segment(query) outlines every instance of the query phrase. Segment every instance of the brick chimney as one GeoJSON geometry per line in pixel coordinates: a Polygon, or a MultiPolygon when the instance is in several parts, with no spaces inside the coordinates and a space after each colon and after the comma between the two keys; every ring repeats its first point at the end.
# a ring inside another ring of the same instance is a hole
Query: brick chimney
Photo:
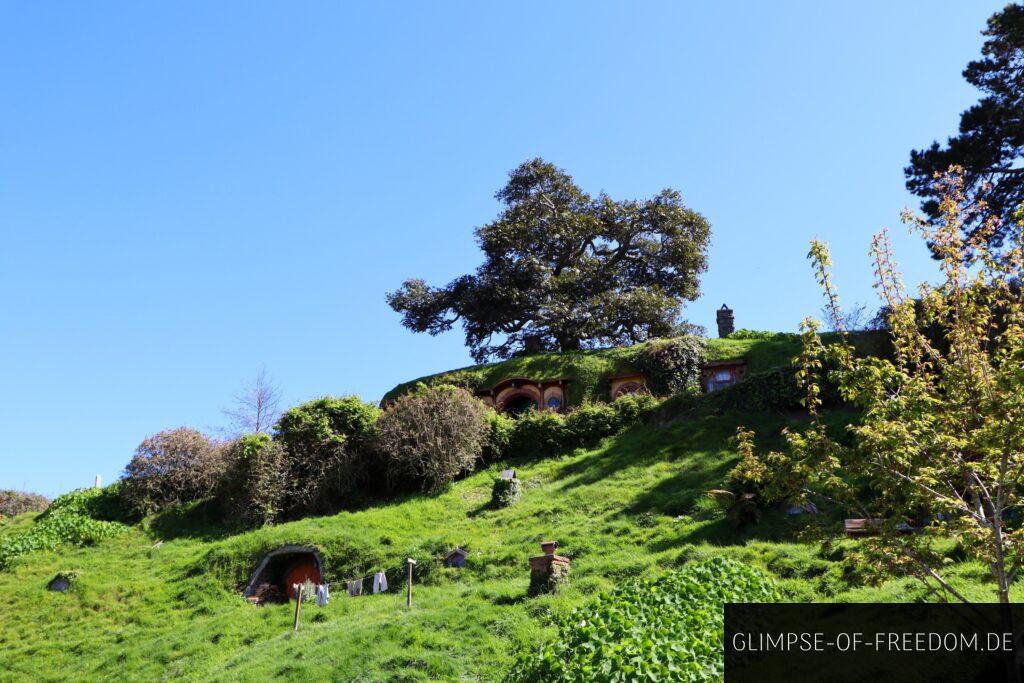
{"type": "Polygon", "coordinates": [[[733,310],[723,303],[722,307],[718,309],[716,317],[717,319],[718,334],[719,338],[725,338],[734,331],[734,317],[733,310]]]}
{"type": "Polygon", "coordinates": [[[528,594],[533,596],[545,593],[553,593],[558,591],[568,580],[571,562],[569,558],[554,554],[558,546],[558,541],[541,541],[542,555],[531,557],[529,561],[531,572],[528,594]]]}

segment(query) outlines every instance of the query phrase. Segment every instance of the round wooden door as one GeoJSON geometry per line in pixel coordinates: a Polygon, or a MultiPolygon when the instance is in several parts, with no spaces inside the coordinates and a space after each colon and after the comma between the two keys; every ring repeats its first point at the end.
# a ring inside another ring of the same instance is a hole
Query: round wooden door
{"type": "Polygon", "coordinates": [[[308,578],[313,584],[318,584],[322,582],[322,577],[314,557],[310,555],[299,558],[291,563],[285,572],[285,589],[289,599],[295,599],[296,595],[296,590],[292,587],[296,584],[303,584],[308,578]]]}

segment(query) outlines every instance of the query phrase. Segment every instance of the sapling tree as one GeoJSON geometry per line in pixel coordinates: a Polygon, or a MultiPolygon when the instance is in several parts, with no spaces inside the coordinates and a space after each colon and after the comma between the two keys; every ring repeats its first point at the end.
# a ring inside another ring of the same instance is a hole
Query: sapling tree
{"type": "Polygon", "coordinates": [[[255,434],[268,432],[280,416],[280,389],[267,374],[262,367],[256,374],[252,382],[245,386],[235,397],[233,407],[222,411],[228,417],[237,433],[248,433],[255,434]]]}
{"type": "MultiPolygon", "coordinates": [[[[741,461],[732,475],[739,480],[759,487],[768,499],[803,501],[817,496],[861,517],[880,520],[879,535],[864,539],[859,555],[866,569],[879,575],[914,575],[942,599],[968,600],[944,575],[939,539],[958,538],[967,556],[983,561],[991,572],[1000,602],[1009,603],[1010,589],[1022,566],[1021,484],[1024,471],[1024,306],[1021,295],[1022,259],[1021,210],[1012,226],[984,214],[989,210],[981,198],[966,199],[961,174],[954,168],[935,181],[942,208],[937,221],[905,212],[904,221],[927,241],[940,259],[942,277],[937,285],[922,284],[915,298],[903,286],[886,231],[875,236],[871,250],[875,264],[875,284],[888,310],[894,354],[891,359],[857,356],[844,328],[837,343],[823,346],[815,320],[804,321],[799,374],[812,424],[804,431],[786,431],[787,451],[757,454],[750,431],[739,431],[741,461]],[[821,409],[822,382],[832,382],[844,400],[860,408],[859,422],[847,426],[848,438],[838,438],[826,429],[821,409]],[[998,227],[1005,236],[1002,250],[993,250],[989,233],[998,227]],[[982,227],[965,233],[965,220],[982,227]]],[[[816,241],[808,254],[835,320],[844,320],[830,275],[831,261],[827,245],[816,241]]]]}

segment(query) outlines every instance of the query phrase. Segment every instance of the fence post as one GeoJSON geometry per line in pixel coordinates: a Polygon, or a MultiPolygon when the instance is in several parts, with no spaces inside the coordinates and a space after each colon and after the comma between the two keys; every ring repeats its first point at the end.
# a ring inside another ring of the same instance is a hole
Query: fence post
{"type": "Polygon", "coordinates": [[[411,608],[412,602],[412,589],[413,567],[416,563],[415,559],[407,558],[407,608],[411,608]]]}
{"type": "Polygon", "coordinates": [[[300,622],[300,613],[304,590],[304,584],[292,584],[296,592],[296,604],[293,628],[294,626],[294,631],[298,631],[300,622]]]}

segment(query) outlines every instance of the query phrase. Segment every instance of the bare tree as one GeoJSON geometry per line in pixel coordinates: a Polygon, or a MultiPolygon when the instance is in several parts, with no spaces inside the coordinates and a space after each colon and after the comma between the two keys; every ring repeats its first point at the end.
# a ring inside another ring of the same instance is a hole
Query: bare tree
{"type": "Polygon", "coordinates": [[[831,331],[860,331],[872,328],[873,320],[865,304],[855,303],[846,310],[841,311],[827,306],[822,307],[822,313],[827,329],[831,331]]]}
{"type": "Polygon", "coordinates": [[[239,433],[256,433],[267,432],[279,417],[280,389],[267,374],[265,369],[261,368],[256,374],[252,382],[246,385],[235,397],[233,407],[222,412],[230,419],[235,431],[239,433]]]}

